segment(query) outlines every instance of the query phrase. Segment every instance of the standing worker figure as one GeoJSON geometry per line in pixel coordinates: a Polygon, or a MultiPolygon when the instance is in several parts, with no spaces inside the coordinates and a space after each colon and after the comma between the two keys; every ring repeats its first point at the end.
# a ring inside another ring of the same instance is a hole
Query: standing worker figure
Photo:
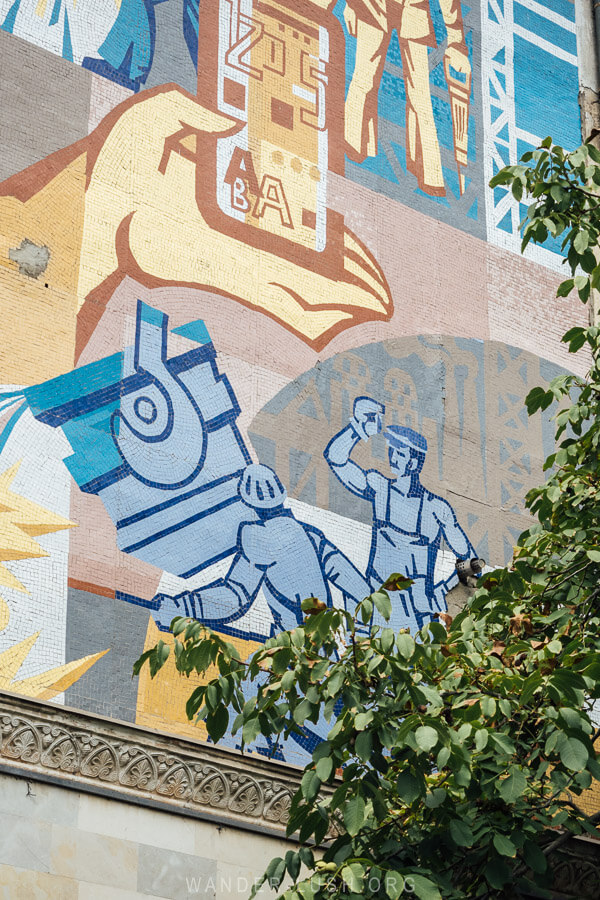
{"type": "Polygon", "coordinates": [[[419,628],[435,613],[445,609],[445,595],[450,586],[449,579],[435,583],[434,573],[437,554],[443,538],[458,558],[463,559],[477,555],[448,502],[422,486],[419,477],[425,461],[427,440],[411,428],[400,426],[389,426],[385,433],[390,466],[395,476],[392,480],[376,470],[364,470],[349,457],[360,440],[365,441],[382,430],[383,406],[371,398],[360,397],[355,400],[352,420],[329,443],[324,454],[333,473],[353,493],[372,502],[373,524],[371,549],[367,574],[373,589],[377,589],[392,573],[397,572],[414,580],[409,589],[400,595],[404,610],[393,609],[390,625],[395,628],[410,626],[419,628]]]}
{"type": "MultiPolygon", "coordinates": [[[[356,55],[354,69],[345,104],[345,127],[346,151],[348,157],[360,163],[368,156],[377,156],[378,90],[392,33],[396,29],[401,54],[406,96],[406,162],[408,171],[415,175],[422,191],[434,196],[446,196],[439,143],[432,105],[428,56],[428,48],[437,46],[430,11],[430,0],[346,0],[344,18],[350,35],[356,38],[356,55]]],[[[467,87],[465,121],[468,120],[468,97],[470,92],[471,66],[465,40],[460,0],[438,0],[447,32],[447,46],[444,56],[445,67],[451,98],[455,85],[467,87]]],[[[459,156],[459,148],[455,146],[456,162],[466,163],[466,147],[459,156]]],[[[454,137],[456,144],[457,134],[455,126],[454,137]]],[[[453,107],[452,113],[454,125],[455,111],[453,107]]]]}

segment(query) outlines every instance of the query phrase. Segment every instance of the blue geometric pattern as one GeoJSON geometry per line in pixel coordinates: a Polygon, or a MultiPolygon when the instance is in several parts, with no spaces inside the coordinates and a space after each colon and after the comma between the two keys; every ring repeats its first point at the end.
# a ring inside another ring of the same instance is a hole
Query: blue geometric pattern
{"type": "Polygon", "coordinates": [[[135,346],[23,392],[37,420],[62,428],[75,453],[64,461],[82,491],[100,496],[117,529],[119,549],[185,578],[235,551],[239,524],[253,517],[237,495],[237,482],[250,457],[235,423],[240,410],[228,380],[217,371],[215,347],[210,342],[168,359],[168,316],[138,301],[135,346]]]}

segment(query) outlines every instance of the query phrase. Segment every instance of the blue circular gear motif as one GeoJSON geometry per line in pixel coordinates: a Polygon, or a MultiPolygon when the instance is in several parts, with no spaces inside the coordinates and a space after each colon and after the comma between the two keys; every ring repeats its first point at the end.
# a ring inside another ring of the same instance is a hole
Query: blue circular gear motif
{"type": "Polygon", "coordinates": [[[147,424],[151,424],[156,420],[158,413],[156,405],[150,397],[146,396],[141,396],[136,398],[134,405],[134,411],[136,416],[142,421],[147,424]]]}

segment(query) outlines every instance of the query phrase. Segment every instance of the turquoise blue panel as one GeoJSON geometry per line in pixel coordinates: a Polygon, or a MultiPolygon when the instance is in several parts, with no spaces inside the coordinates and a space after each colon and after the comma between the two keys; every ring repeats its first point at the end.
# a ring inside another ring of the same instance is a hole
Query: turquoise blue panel
{"type": "Polygon", "coordinates": [[[577,68],[516,35],[514,41],[514,73],[516,125],[538,136],[552,135],[555,142],[570,150],[581,143],[579,109],[576,100],[578,93],[578,75],[577,68]]]}
{"type": "Polygon", "coordinates": [[[541,37],[545,40],[576,56],[577,51],[575,34],[522,6],[517,3],[514,7],[514,23],[541,37]]]}
{"type": "Polygon", "coordinates": [[[140,306],[141,320],[157,327],[162,328],[164,322],[167,317],[163,312],[140,301],[140,306]]]}
{"type": "Polygon", "coordinates": [[[171,329],[172,333],[177,334],[201,344],[211,343],[211,338],[207,328],[203,320],[199,319],[173,329],[171,329]]]}
{"type": "Polygon", "coordinates": [[[123,367],[123,353],[120,352],[38,385],[27,388],[23,392],[34,414],[39,411],[51,409],[67,402],[89,394],[111,385],[120,380],[123,367]]]}
{"type": "Polygon", "coordinates": [[[15,0],[15,1],[9,10],[1,27],[5,31],[9,33],[13,32],[15,22],[17,13],[20,7],[21,0],[15,0]]]}
{"type": "Polygon", "coordinates": [[[62,54],[63,58],[72,62],[73,58],[72,44],[71,39],[69,21],[67,11],[65,10],[63,41],[63,45],[62,54]]]}
{"type": "Polygon", "coordinates": [[[65,459],[65,463],[76,483],[80,486],[106,474],[110,470],[119,467],[123,462],[110,435],[89,426],[85,420],[81,421],[76,420],[65,423],[62,427],[63,431],[74,451],[73,455],[65,459]]]}

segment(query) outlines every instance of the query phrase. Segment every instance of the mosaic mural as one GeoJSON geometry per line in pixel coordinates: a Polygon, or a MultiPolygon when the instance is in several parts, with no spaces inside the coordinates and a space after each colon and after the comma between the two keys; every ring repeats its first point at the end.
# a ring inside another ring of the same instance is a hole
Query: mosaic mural
{"type": "MultiPolygon", "coordinates": [[[[545,135],[549,96],[565,98],[553,133],[568,146],[579,142],[573,5],[568,0],[461,3],[457,0],[205,0],[105,0],[0,0],[0,52],[5,70],[0,195],[0,623],[0,687],[174,733],[202,738],[205,730],[185,719],[184,704],[194,682],[178,678],[171,659],[155,680],[130,678],[133,661],[167,632],[174,614],[193,615],[228,636],[245,656],[269,636],[301,621],[301,600],[311,595],[350,609],[394,570],[410,575],[414,585],[394,599],[393,626],[415,628],[446,608],[446,595],[457,584],[456,561],[478,555],[494,564],[506,561],[523,526],[522,497],[538,479],[553,436],[549,419],[527,420],[522,401],[528,390],[570,364],[557,336],[586,315],[573,304],[555,307],[557,249],[549,244],[524,261],[517,254],[520,210],[509,197],[485,187],[492,173],[545,135]],[[34,92],[24,88],[31,73],[53,72],[34,92]]],[[[321,735],[319,727],[282,751],[296,762],[321,735]]]]}

